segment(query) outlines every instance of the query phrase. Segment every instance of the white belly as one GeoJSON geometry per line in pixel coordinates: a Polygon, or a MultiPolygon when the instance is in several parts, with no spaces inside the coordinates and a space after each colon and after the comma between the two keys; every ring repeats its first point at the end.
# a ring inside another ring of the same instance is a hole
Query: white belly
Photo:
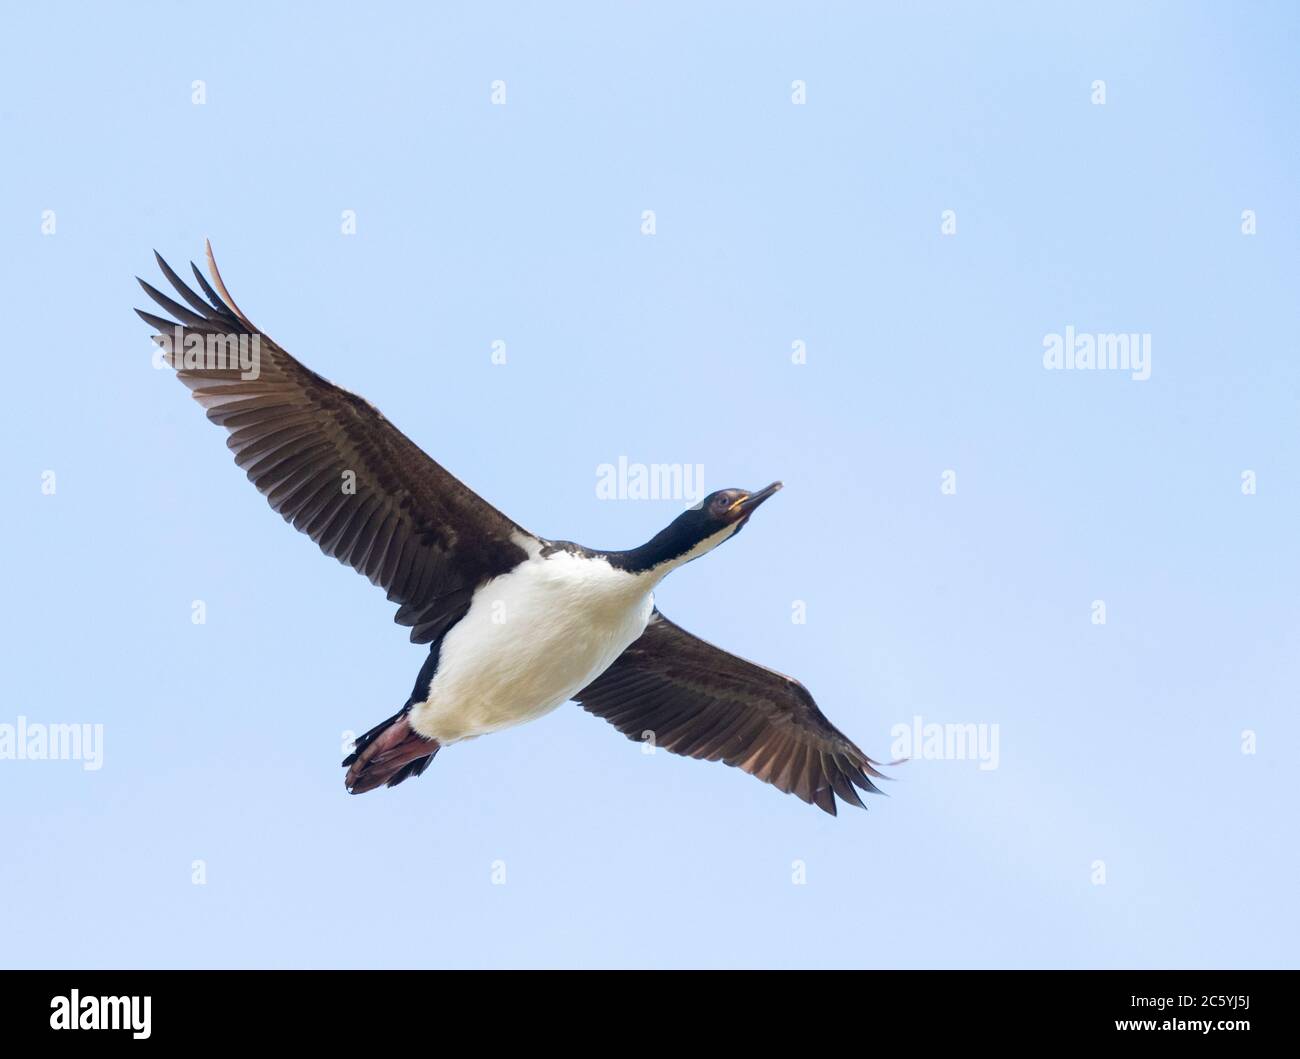
{"type": "Polygon", "coordinates": [[[648,580],[617,570],[606,563],[559,551],[548,558],[533,558],[479,589],[466,616],[449,631],[441,646],[438,667],[425,702],[412,706],[411,725],[416,731],[445,745],[532,720],[558,707],[602,672],[644,631],[654,606],[648,580]]]}

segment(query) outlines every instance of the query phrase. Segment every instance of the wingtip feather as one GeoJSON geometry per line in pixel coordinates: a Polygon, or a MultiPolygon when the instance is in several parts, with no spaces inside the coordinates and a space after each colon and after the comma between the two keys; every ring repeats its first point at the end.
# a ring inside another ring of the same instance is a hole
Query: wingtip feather
{"type": "Polygon", "coordinates": [[[222,299],[239,319],[252,330],[257,330],[231,296],[223,281],[209,240],[205,237],[205,252],[210,274],[214,285],[222,299]]]}

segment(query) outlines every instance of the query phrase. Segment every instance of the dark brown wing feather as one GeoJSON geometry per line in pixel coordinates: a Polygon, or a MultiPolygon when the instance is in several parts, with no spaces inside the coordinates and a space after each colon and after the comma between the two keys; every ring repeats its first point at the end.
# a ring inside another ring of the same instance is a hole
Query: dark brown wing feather
{"type": "Polygon", "coordinates": [[[412,642],[430,642],[463,611],[475,587],[526,558],[520,540],[535,539],[432,460],[369,403],[309,370],[252,325],[228,295],[208,249],[214,287],[192,266],[206,300],[190,289],[160,256],[157,264],[185,304],[181,304],[141,280],[142,287],[173,319],[136,311],[174,345],[175,326],[182,326],[182,338],[220,336],[258,340],[258,377],[244,379],[238,364],[186,359],[184,346],[173,350],[160,341],[165,357],[214,423],[226,428],[236,461],[276,512],[314,540],[324,552],[364,574],[400,606],[395,620],[412,628],[412,642]]]}
{"type": "Polygon", "coordinates": [[[655,611],[644,633],[602,675],[573,697],[588,711],[609,721],[630,738],[642,741],[651,732],[655,745],[681,755],[733,765],[834,815],[837,796],[862,808],[855,786],[869,792],[880,793],[869,777],[883,778],[871,760],[825,718],[806,689],[795,680],[740,658],[688,633],[655,611]]]}

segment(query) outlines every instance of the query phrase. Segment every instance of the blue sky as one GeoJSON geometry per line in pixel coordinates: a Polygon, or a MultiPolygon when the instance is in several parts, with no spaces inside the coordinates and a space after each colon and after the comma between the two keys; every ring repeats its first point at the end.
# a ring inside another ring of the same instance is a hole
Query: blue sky
{"type": "Polygon", "coordinates": [[[0,964],[22,966],[780,966],[966,967],[1295,966],[1297,943],[1294,755],[1300,663],[1296,337],[1300,323],[1296,10],[1290,5],[1121,4],[950,6],[609,4],[311,7],[230,3],[222,7],[45,5],[10,12],[0,44],[0,309],[10,331],[4,437],[7,723],[103,725],[102,763],[1,759],[0,964]],[[651,755],[571,704],[539,722],[447,750],[419,781],[354,799],[342,791],[342,742],[400,707],[422,660],[381,594],[272,516],[182,387],[152,366],[134,274],[153,278],[152,247],[180,265],[208,238],[244,311],[313,369],[365,395],[450,470],[536,533],[618,548],[642,542],[683,504],[597,498],[597,467],[608,462],[703,464],[706,488],[787,483],[738,539],[663,584],[659,606],[691,631],[803,679],[830,717],[876,759],[891,757],[901,725],[970,725],[997,743],[996,767],[947,753],[894,768],[888,796],[832,819],[729,768],[651,755]],[[1044,369],[1044,339],[1066,331],[1149,335],[1152,374],[1044,369]]]}

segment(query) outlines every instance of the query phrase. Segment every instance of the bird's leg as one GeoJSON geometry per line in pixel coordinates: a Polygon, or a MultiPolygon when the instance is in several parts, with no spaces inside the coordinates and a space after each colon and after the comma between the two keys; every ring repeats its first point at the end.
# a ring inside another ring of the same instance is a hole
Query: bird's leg
{"type": "Polygon", "coordinates": [[[413,774],[418,775],[427,763],[420,760],[430,758],[440,749],[440,744],[419,734],[410,725],[406,710],[359,740],[359,750],[343,762],[350,767],[345,778],[345,785],[351,794],[365,793],[386,783],[394,784],[413,774]]]}

